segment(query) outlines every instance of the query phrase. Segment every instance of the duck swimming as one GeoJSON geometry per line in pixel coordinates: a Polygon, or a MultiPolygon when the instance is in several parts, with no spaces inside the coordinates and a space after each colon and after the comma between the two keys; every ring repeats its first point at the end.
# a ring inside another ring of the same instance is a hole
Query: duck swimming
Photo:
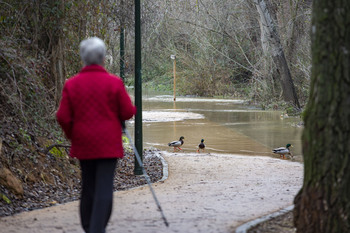
{"type": "Polygon", "coordinates": [[[290,147],[294,147],[290,144],[287,144],[286,147],[282,147],[276,148],[272,150],[274,152],[272,153],[279,154],[281,159],[282,155],[284,160],[285,159],[285,155],[287,154],[291,155],[292,159],[293,157],[293,156],[289,148],[290,147]]]}
{"type": "Polygon", "coordinates": [[[201,149],[204,153],[205,146],[204,141],[204,139],[201,139],[201,142],[198,146],[197,154],[198,152],[199,154],[201,149]]]}
{"type": "Polygon", "coordinates": [[[186,139],[182,136],[181,136],[178,141],[174,141],[169,143],[168,144],[169,147],[174,147],[174,151],[175,153],[175,149],[183,150],[179,147],[182,146],[184,142],[183,139],[186,139]]]}

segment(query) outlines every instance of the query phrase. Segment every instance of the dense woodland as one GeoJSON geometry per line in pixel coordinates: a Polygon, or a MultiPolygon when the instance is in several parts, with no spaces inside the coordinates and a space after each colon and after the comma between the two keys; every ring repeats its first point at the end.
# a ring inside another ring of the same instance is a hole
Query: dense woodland
{"type": "MultiPolygon", "coordinates": [[[[295,96],[301,104],[291,101],[296,107],[304,106],[308,94],[310,74],[310,40],[309,35],[311,12],[311,1],[296,0],[290,1],[242,1],[176,0],[172,1],[152,0],[142,2],[142,78],[145,87],[160,90],[172,90],[172,62],[169,55],[176,54],[177,61],[178,92],[185,95],[243,97],[268,105],[283,100],[290,101],[286,96],[290,89],[295,89],[295,96]],[[285,72],[285,66],[290,74],[289,86],[284,87],[283,80],[285,72]],[[283,59],[287,62],[281,65],[283,59]]],[[[98,36],[105,40],[108,46],[107,70],[119,74],[120,31],[125,28],[125,73],[127,85],[132,85],[134,73],[134,7],[132,1],[117,1],[105,0],[98,3],[91,1],[67,1],[63,0],[51,1],[44,0],[32,1],[1,1],[1,80],[2,84],[1,101],[17,107],[23,117],[27,118],[31,108],[41,116],[51,115],[57,106],[64,80],[79,71],[81,64],[78,54],[78,46],[81,40],[90,36],[98,36]]]]}
{"type": "MultiPolygon", "coordinates": [[[[176,54],[178,85],[178,93],[185,95],[232,98],[244,98],[264,108],[269,108],[300,111],[305,106],[309,92],[311,72],[310,33],[312,0],[230,0],[148,0],[142,1],[142,78],[144,88],[165,91],[172,91],[173,63],[169,55],[176,54]]],[[[120,34],[124,31],[125,47],[125,85],[133,86],[134,77],[134,2],[125,0],[103,0],[99,1],[83,0],[2,0],[0,4],[0,122],[0,147],[1,151],[0,168],[11,168],[12,172],[26,182],[29,178],[24,175],[30,163],[45,167],[47,153],[59,163],[55,169],[65,171],[67,177],[77,170],[67,168],[76,163],[63,156],[66,147],[51,147],[65,142],[55,120],[55,112],[59,103],[64,80],[80,71],[82,65],[79,55],[79,44],[82,39],[92,36],[98,36],[104,40],[108,48],[106,67],[109,71],[118,74],[120,69],[120,34]]],[[[0,183],[0,201],[10,195],[0,183]]],[[[39,174],[39,179],[44,179],[45,174],[39,174]]]]}

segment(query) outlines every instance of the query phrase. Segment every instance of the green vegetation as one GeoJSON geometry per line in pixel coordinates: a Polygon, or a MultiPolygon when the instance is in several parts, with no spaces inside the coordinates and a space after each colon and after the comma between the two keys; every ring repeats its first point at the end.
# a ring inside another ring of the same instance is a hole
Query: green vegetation
{"type": "Polygon", "coordinates": [[[1,193],[0,194],[0,199],[4,200],[7,204],[11,204],[11,202],[9,198],[5,195],[1,193]]]}

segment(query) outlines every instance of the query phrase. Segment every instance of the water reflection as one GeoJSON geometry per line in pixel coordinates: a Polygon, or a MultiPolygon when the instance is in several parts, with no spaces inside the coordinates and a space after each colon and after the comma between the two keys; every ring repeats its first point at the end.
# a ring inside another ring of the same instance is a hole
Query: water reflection
{"type": "MultiPolygon", "coordinates": [[[[301,120],[297,118],[281,118],[281,111],[263,111],[245,106],[241,100],[230,100],[203,98],[193,98],[177,97],[177,101],[174,104],[172,95],[163,95],[161,96],[146,96],[143,101],[143,105],[144,111],[157,111],[174,112],[182,114],[191,113],[195,113],[203,115],[204,119],[199,119],[163,122],[144,122],[144,147],[152,146],[164,150],[173,151],[167,145],[168,142],[176,140],[181,136],[185,137],[183,148],[185,152],[196,152],[197,146],[202,138],[205,139],[206,148],[206,152],[227,153],[235,153],[251,155],[274,155],[271,151],[274,148],[284,146],[288,143],[293,144],[293,155],[301,155],[301,140],[300,140],[302,129],[294,126],[301,120]]],[[[158,121],[162,121],[162,115],[159,115],[158,121]]]]}

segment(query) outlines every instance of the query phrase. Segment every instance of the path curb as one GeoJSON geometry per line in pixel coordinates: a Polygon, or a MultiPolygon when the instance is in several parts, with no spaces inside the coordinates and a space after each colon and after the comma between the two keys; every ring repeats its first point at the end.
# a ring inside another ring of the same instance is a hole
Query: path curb
{"type": "Polygon", "coordinates": [[[159,153],[155,153],[156,157],[160,158],[160,159],[162,163],[163,171],[163,175],[162,179],[156,182],[156,183],[164,181],[168,178],[168,165],[166,161],[162,155],[160,151],[159,153]]]}
{"type": "MultiPolygon", "coordinates": [[[[169,172],[168,171],[168,164],[160,152],[156,153],[154,153],[155,157],[159,158],[161,160],[162,166],[163,170],[162,168],[163,175],[161,179],[155,182],[151,182],[151,185],[162,182],[164,182],[168,177],[169,172]]],[[[144,187],[148,187],[148,185],[147,183],[145,184],[134,187],[125,189],[126,190],[117,190],[112,193],[115,193],[123,191],[138,189],[144,187]]],[[[144,174],[141,175],[144,176],[144,174]]]]}
{"type": "Polygon", "coordinates": [[[247,233],[248,230],[257,225],[261,223],[272,219],[287,213],[288,212],[294,209],[294,205],[291,205],[286,208],[268,215],[266,215],[257,219],[251,221],[239,226],[239,227],[236,228],[235,233],[247,233]]]}

